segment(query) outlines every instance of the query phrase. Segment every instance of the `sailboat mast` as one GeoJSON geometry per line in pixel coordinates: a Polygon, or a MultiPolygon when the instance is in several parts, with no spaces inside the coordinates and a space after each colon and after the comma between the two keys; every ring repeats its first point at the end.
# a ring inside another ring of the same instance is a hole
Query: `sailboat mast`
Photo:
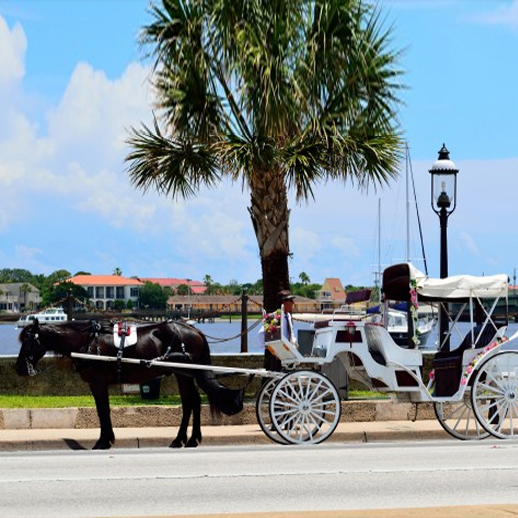
{"type": "Polygon", "coordinates": [[[409,189],[409,154],[408,145],[406,142],[405,146],[406,152],[405,174],[406,188],[406,222],[406,262],[410,262],[410,217],[409,206],[410,202],[409,189]]]}
{"type": "Polygon", "coordinates": [[[414,178],[408,143],[406,143],[407,157],[407,165],[408,175],[411,179],[412,183],[413,195],[416,211],[417,222],[421,246],[421,251],[423,260],[424,272],[428,276],[427,260],[425,251],[423,234],[420,216],[418,205],[414,178]]]}

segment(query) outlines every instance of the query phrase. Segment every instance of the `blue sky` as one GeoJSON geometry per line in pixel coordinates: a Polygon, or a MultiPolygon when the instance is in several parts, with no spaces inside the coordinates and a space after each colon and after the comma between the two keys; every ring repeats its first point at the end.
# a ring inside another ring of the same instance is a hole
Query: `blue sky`
{"type": "MultiPolygon", "coordinates": [[[[202,278],[208,274],[217,282],[252,282],[261,277],[257,246],[247,211],[250,195],[238,186],[224,184],[214,191],[203,190],[197,198],[182,202],[135,190],[129,183],[124,165],[126,129],[150,120],[151,95],[147,88],[148,69],[137,44],[137,30],[149,20],[147,0],[0,0],[0,267],[21,268],[45,275],[59,269],[106,274],[119,267],[125,276],[202,278]]],[[[518,0],[381,0],[380,5],[386,24],[394,26],[393,47],[405,49],[401,62],[407,88],[399,118],[409,146],[430,276],[439,276],[439,220],[430,207],[430,176],[428,171],[444,141],[458,169],[458,207],[449,220],[449,274],[508,274],[512,281],[518,262],[516,191],[518,187],[518,66],[518,0]]],[[[372,285],[377,267],[405,260],[405,170],[400,179],[382,190],[360,193],[354,186],[332,183],[318,186],[315,202],[292,207],[290,226],[291,249],[290,274],[294,281],[304,271],[313,282],[323,282],[326,277],[339,277],[345,285],[372,285]],[[381,234],[378,247],[378,206],[381,210],[381,234]]],[[[411,259],[423,270],[416,227],[412,222],[411,259]]]]}

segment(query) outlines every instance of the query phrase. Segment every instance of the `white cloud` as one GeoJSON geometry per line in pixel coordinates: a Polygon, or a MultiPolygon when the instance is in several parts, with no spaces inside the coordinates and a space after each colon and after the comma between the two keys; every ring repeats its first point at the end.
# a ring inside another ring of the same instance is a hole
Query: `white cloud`
{"type": "Polygon", "coordinates": [[[344,257],[351,258],[358,257],[360,252],[358,247],[355,243],[353,239],[339,236],[332,237],[331,243],[335,248],[339,250],[344,257]]]}
{"type": "Polygon", "coordinates": [[[290,247],[298,261],[300,261],[304,264],[312,261],[317,256],[321,254],[322,250],[322,244],[321,239],[318,233],[302,226],[290,227],[290,247]]]}
{"type": "Polygon", "coordinates": [[[510,2],[494,2],[495,6],[491,10],[484,13],[480,13],[470,16],[472,20],[482,24],[506,26],[516,30],[518,29],[518,0],[513,0],[510,2]]]}
{"type": "Polygon", "coordinates": [[[141,120],[145,121],[150,119],[150,108],[149,89],[147,81],[149,70],[137,64],[130,64],[120,78],[114,81],[107,78],[104,72],[95,70],[87,63],[79,63],[75,69],[59,106],[49,117],[49,136],[62,144],[79,141],[86,144],[95,141],[97,148],[91,151],[97,153],[120,151],[124,146],[124,142],[127,137],[126,131],[130,125],[138,125],[141,120]]]}
{"type": "Polygon", "coordinates": [[[27,42],[25,34],[20,24],[16,24],[11,32],[5,20],[0,15],[0,87],[7,85],[13,82],[21,80],[25,74],[25,63],[24,59],[27,46],[27,42]]]}
{"type": "Polygon", "coordinates": [[[36,259],[42,254],[42,250],[37,248],[29,247],[21,245],[15,247],[16,254],[19,259],[23,261],[24,260],[34,261],[36,259]]]}

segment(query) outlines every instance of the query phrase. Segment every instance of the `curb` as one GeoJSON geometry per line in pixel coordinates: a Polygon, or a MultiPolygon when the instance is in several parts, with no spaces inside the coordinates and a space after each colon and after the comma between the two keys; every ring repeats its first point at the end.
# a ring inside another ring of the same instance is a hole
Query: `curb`
{"type": "MultiPolygon", "coordinates": [[[[390,422],[340,423],[326,443],[347,443],[354,444],[382,442],[437,440],[454,439],[445,432],[436,421],[422,421],[413,423],[405,421],[393,421],[390,422]]],[[[42,429],[38,430],[0,430],[0,452],[60,450],[90,450],[96,442],[99,433],[97,429],[42,429]]],[[[225,426],[207,426],[202,429],[203,437],[202,446],[221,446],[270,445],[276,444],[268,438],[257,425],[225,426]]],[[[113,447],[117,449],[168,448],[176,433],[176,429],[172,427],[163,427],[159,428],[115,428],[116,443],[113,447]]]]}

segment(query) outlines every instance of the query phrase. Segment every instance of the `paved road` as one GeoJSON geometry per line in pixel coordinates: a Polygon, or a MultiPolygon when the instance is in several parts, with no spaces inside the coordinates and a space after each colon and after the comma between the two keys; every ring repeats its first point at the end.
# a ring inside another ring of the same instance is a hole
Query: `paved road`
{"type": "Polygon", "coordinates": [[[241,516],[257,516],[262,512],[273,518],[275,514],[328,517],[340,515],[347,518],[359,516],[380,517],[410,516],[451,518],[480,517],[496,518],[518,512],[518,444],[489,441],[470,443],[451,441],[425,441],[410,443],[342,444],[333,443],[307,447],[255,446],[225,446],[200,448],[195,450],[123,449],[106,452],[78,451],[0,453],[0,518],[58,518],[134,516],[212,515],[216,513],[237,513],[241,516]],[[413,513],[408,508],[434,508],[413,513]],[[454,506],[477,506],[471,510],[454,506]]]}

